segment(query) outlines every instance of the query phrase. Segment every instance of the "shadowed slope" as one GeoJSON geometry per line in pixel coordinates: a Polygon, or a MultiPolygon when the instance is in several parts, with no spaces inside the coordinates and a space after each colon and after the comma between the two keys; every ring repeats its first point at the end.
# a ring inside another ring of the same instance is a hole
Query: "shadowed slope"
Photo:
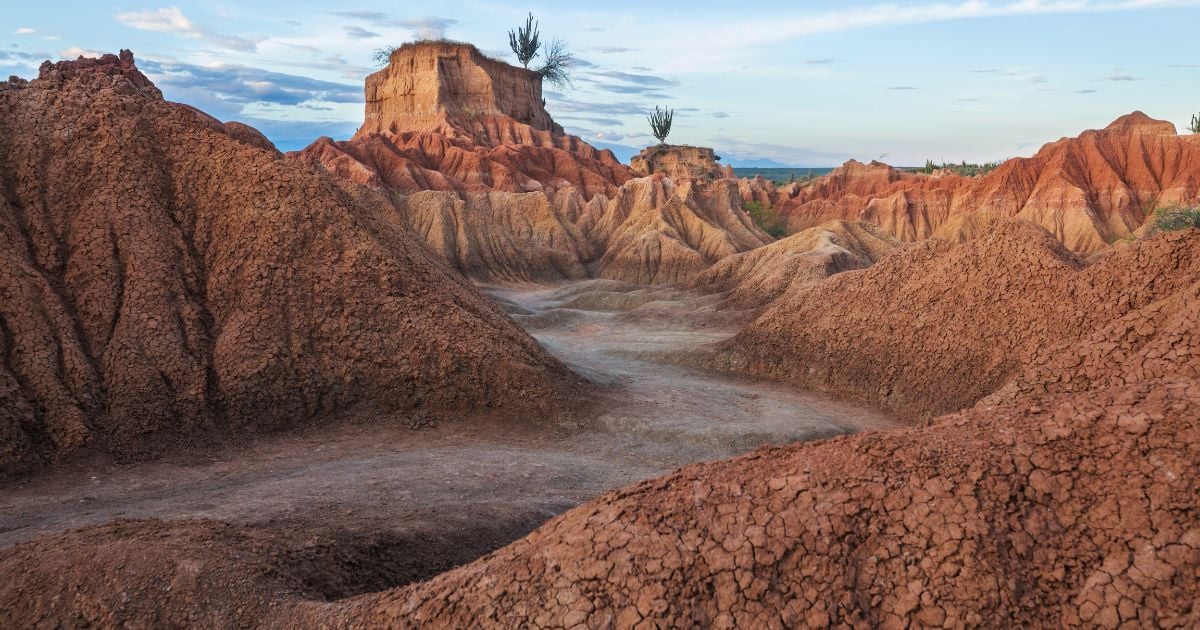
{"type": "Polygon", "coordinates": [[[378,201],[363,204],[351,198],[331,180],[259,146],[253,134],[220,123],[188,107],[167,103],[125,54],[43,66],[39,80],[6,84],[0,90],[0,163],[5,165],[0,191],[0,295],[0,435],[4,436],[0,470],[21,471],[91,443],[127,451],[150,439],[173,439],[198,429],[273,428],[365,401],[388,407],[462,408],[480,405],[524,405],[555,400],[573,377],[476,291],[429,255],[378,201]]]}
{"type": "MultiPolygon", "coordinates": [[[[1025,221],[995,219],[975,238],[956,245],[935,239],[896,251],[868,269],[840,274],[822,282],[801,286],[783,295],[759,318],[724,347],[720,360],[728,368],[790,379],[810,386],[829,389],[915,417],[926,417],[970,406],[1027,369],[1061,363],[1062,371],[1037,377],[1039,383],[1059,378],[1069,383],[1082,365],[1065,366],[1087,348],[1107,358],[1120,357],[1121,330],[1109,330],[1127,316],[1135,323],[1154,318],[1159,309],[1183,310],[1200,274],[1200,230],[1161,235],[1112,253],[1088,268],[1047,232],[1025,221]]],[[[1200,359],[1187,353],[1187,319],[1170,319],[1170,330],[1146,329],[1174,347],[1180,363],[1157,374],[1188,373],[1200,359]]],[[[1032,381],[1024,389],[1038,390],[1032,381]]]]}

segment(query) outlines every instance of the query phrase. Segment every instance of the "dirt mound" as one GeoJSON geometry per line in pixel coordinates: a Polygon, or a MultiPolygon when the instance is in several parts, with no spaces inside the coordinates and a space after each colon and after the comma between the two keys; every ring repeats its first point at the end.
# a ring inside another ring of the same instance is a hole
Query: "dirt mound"
{"type": "Polygon", "coordinates": [[[932,426],[868,434],[764,450],[730,461],[698,465],[606,495],[560,517],[525,538],[474,563],[418,585],[360,599],[340,612],[347,625],[423,624],[506,627],[551,624],[632,627],[640,622],[678,627],[983,626],[1073,627],[1082,625],[1184,627],[1199,624],[1200,488],[1193,464],[1200,455],[1200,382],[1175,380],[1045,399],[1037,404],[974,410],[945,417],[932,426]]]}
{"type": "Polygon", "coordinates": [[[1192,136],[1178,136],[1173,125],[1137,112],[1122,117],[1104,129],[1084,131],[1078,138],[1067,138],[1045,145],[1034,157],[1010,159],[988,175],[971,179],[941,172],[932,176],[903,173],[879,163],[864,165],[853,161],[809,185],[793,185],[772,200],[790,230],[801,230],[834,219],[871,221],[903,240],[925,239],[959,216],[975,214],[1026,219],[1048,229],[1072,251],[1088,254],[1103,250],[1111,243],[1136,231],[1156,205],[1194,201],[1200,192],[1200,143],[1192,136]]]}
{"type": "Polygon", "coordinates": [[[0,585],[0,626],[7,628],[34,627],[48,619],[70,627],[293,627],[305,606],[380,591],[426,579],[467,562],[498,547],[501,543],[529,532],[537,521],[519,518],[483,528],[471,525],[439,530],[404,524],[400,530],[358,529],[334,526],[313,528],[291,525],[237,526],[215,521],[120,521],[40,538],[0,550],[0,564],[6,578],[0,585]]]}
{"type": "Polygon", "coordinates": [[[1087,267],[1048,232],[1023,220],[994,219],[976,238],[957,244],[934,239],[896,251],[868,269],[841,274],[822,282],[799,286],[780,297],[770,309],[725,346],[719,360],[730,369],[785,378],[818,388],[825,388],[914,417],[926,417],[967,407],[1022,375],[1017,387],[1022,391],[1080,391],[1095,383],[1123,384],[1167,374],[1194,374],[1198,363],[1188,306],[1193,305],[1200,265],[1200,230],[1163,234],[1115,252],[1087,267]]]}
{"type": "MultiPolygon", "coordinates": [[[[403,585],[478,549],[452,540],[237,527],[211,522],[122,522],[41,538],[0,551],[0,601],[9,602],[0,613],[5,626],[22,627],[47,619],[100,625],[330,627],[511,627],[552,624],[631,627],[642,621],[677,627],[970,626],[1075,627],[1079,625],[1189,627],[1199,624],[1200,486],[1193,463],[1200,457],[1200,381],[1168,379],[1083,394],[1061,394],[996,408],[978,408],[941,418],[931,425],[760,450],[738,459],[698,465],[601,496],[490,555],[421,583],[403,585]],[[340,597],[395,585],[400,587],[333,602],[340,597]]],[[[477,543],[487,532],[471,532],[461,542],[477,543]]]]}
{"type": "Polygon", "coordinates": [[[555,402],[574,378],[480,294],[429,254],[394,217],[386,200],[358,201],[301,163],[257,146],[257,135],[164,100],[124,51],[121,56],[43,65],[38,80],[2,84],[0,98],[0,159],[5,175],[0,182],[0,403],[0,471],[23,471],[90,445],[124,451],[200,430],[265,429],[280,427],[365,401],[391,408],[458,408],[555,402]]]}
{"type": "Polygon", "coordinates": [[[765,305],[780,296],[791,287],[823,279],[840,272],[868,267],[900,244],[871,223],[834,220],[818,227],[808,229],[763,247],[723,258],[697,277],[690,285],[709,291],[729,291],[726,306],[751,307],[765,305]]]}

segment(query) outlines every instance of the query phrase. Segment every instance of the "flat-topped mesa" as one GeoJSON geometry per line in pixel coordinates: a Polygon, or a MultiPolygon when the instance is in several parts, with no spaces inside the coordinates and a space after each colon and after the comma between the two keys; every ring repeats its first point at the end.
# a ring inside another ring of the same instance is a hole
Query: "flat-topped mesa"
{"type": "Polygon", "coordinates": [[[637,173],[644,176],[662,173],[675,180],[689,179],[694,180],[709,180],[733,177],[732,167],[716,164],[719,159],[711,148],[682,145],[659,144],[645,149],[639,154],[631,159],[631,167],[637,173]]]}
{"type": "MultiPolygon", "coordinates": [[[[391,54],[388,66],[366,78],[364,123],[356,135],[356,139],[379,133],[397,133],[415,131],[464,132],[475,137],[482,118],[497,116],[506,117],[537,130],[562,135],[563,129],[554,122],[544,107],[541,76],[533,71],[489,58],[471,44],[433,41],[404,44],[391,54]]],[[[491,145],[497,140],[483,136],[476,140],[491,145]]]]}
{"type": "Polygon", "coordinates": [[[299,153],[300,158],[350,181],[403,193],[437,190],[460,193],[496,191],[509,192],[559,191],[574,190],[587,199],[597,194],[612,195],[633,173],[609,150],[600,150],[567,133],[550,118],[543,105],[541,78],[538,73],[488,58],[470,44],[443,42],[417,42],[403,45],[391,54],[388,66],[366,78],[365,121],[349,142],[321,138],[299,153]]]}

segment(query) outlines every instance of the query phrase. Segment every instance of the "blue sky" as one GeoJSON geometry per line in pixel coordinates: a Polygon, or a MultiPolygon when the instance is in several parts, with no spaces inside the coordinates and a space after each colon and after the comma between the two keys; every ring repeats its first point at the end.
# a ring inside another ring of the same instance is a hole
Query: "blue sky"
{"type": "Polygon", "coordinates": [[[573,87],[548,94],[550,113],[571,132],[621,153],[652,143],[643,113],[657,103],[677,109],[671,142],[713,146],[727,161],[764,160],[803,166],[833,166],[851,157],[911,166],[931,159],[982,161],[1032,154],[1042,143],[1102,125],[1137,108],[1184,128],[1200,107],[1199,0],[949,0],[945,2],[790,2],[745,0],[735,3],[612,1],[602,3],[454,1],[444,2],[236,2],[134,2],[118,4],[88,2],[18,3],[0,17],[0,73],[33,77],[40,61],[133,48],[139,64],[170,99],[190,103],[224,120],[241,119],[261,129],[283,149],[298,149],[322,134],[341,139],[353,134],[362,117],[361,80],[374,69],[373,50],[419,37],[445,37],[472,42],[490,54],[512,61],[505,34],[531,10],[540,21],[543,38],[561,37],[581,61],[573,87]]]}

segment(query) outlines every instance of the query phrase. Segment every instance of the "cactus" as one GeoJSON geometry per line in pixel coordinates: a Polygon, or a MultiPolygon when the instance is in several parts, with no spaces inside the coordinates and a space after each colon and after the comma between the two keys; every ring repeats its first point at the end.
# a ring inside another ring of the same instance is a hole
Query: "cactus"
{"type": "Polygon", "coordinates": [[[1194,114],[1191,121],[1190,127],[1190,131],[1194,134],[1200,134],[1200,114],[1194,114]]]}
{"type": "Polygon", "coordinates": [[[520,27],[515,31],[509,31],[510,47],[524,67],[528,68],[530,62],[537,56],[541,46],[539,35],[539,27],[530,12],[524,27],[520,27]]]}
{"type": "Polygon", "coordinates": [[[655,105],[655,110],[648,118],[654,137],[659,140],[660,144],[664,144],[666,138],[670,132],[673,119],[673,109],[661,109],[655,105]]]}

